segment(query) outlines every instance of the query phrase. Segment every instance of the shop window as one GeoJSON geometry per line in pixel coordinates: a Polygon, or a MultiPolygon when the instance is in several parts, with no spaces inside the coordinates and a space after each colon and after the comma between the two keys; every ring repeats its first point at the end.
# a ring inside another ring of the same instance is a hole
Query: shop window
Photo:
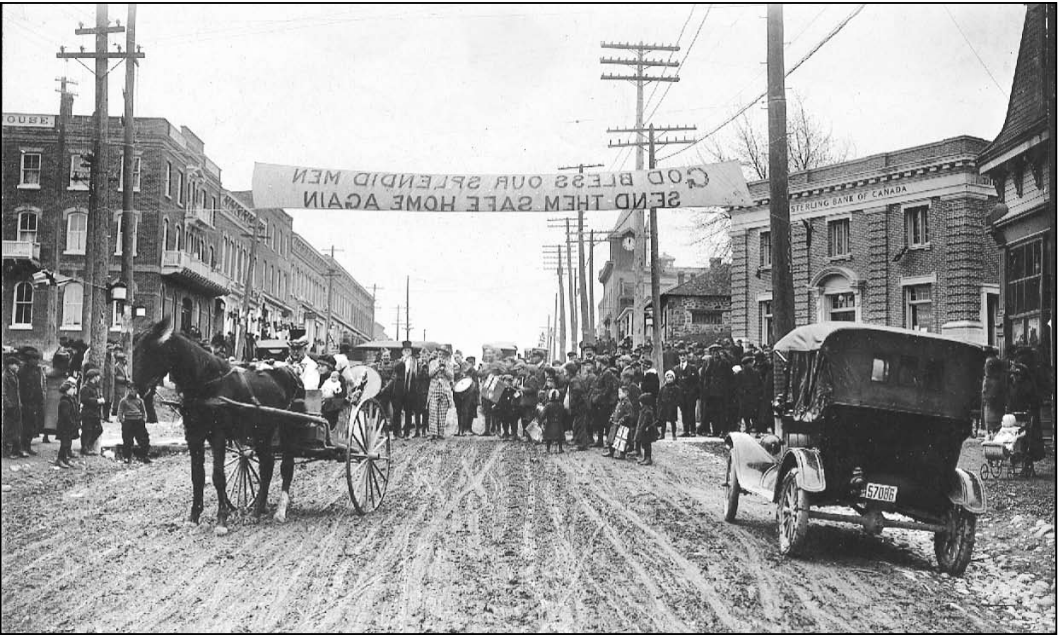
{"type": "Polygon", "coordinates": [[[907,234],[907,247],[916,247],[928,245],[930,240],[929,233],[929,207],[926,205],[910,208],[904,210],[905,223],[907,234]]]}
{"type": "Polygon", "coordinates": [[[13,296],[13,309],[12,328],[23,329],[32,329],[33,284],[28,281],[24,281],[17,284],[14,289],[13,296]]]}
{"type": "Polygon", "coordinates": [[[769,231],[764,231],[759,234],[760,268],[769,268],[771,264],[771,237],[769,231]]]}
{"type": "Polygon", "coordinates": [[[1009,249],[1007,253],[1006,276],[1006,308],[1009,315],[1019,315],[1024,313],[1038,311],[1040,307],[1040,284],[1042,273],[1042,241],[1038,239],[1031,242],[1009,249]]]}
{"type": "Polygon", "coordinates": [[[21,151],[20,183],[17,187],[21,189],[31,189],[40,187],[41,171],[41,153],[37,152],[21,151]]]}
{"type": "Polygon", "coordinates": [[[827,226],[828,238],[828,255],[830,258],[843,257],[850,254],[849,234],[850,228],[850,219],[846,218],[829,221],[827,226]]]}
{"type": "Polygon", "coordinates": [[[61,329],[66,330],[80,330],[82,326],[83,298],[84,294],[83,286],[79,283],[73,282],[68,282],[63,288],[63,307],[61,329]]]}
{"type": "Polygon", "coordinates": [[[933,325],[932,308],[932,285],[928,283],[906,286],[904,287],[905,313],[905,327],[912,330],[926,332],[930,331],[933,325]]]}
{"type": "Polygon", "coordinates": [[[691,312],[693,324],[706,325],[704,324],[715,325],[722,325],[722,311],[698,310],[692,310],[691,312]]]}
{"type": "Polygon", "coordinates": [[[79,211],[74,211],[69,214],[67,218],[67,223],[66,246],[65,253],[83,255],[85,252],[86,243],[87,213],[79,211]]]}

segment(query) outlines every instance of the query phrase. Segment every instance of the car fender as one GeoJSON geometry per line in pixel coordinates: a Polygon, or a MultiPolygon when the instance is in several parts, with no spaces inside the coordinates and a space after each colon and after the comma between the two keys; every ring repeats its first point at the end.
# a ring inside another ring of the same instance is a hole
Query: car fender
{"type": "Polygon", "coordinates": [[[953,504],[961,506],[970,512],[976,514],[983,514],[986,510],[987,501],[982,481],[972,473],[962,469],[956,469],[949,489],[948,498],[953,504]]]}
{"type": "Polygon", "coordinates": [[[778,476],[775,484],[774,497],[776,502],[781,490],[781,486],[789,469],[795,468],[797,472],[797,482],[800,488],[810,493],[822,492],[826,489],[825,475],[820,454],[816,449],[796,448],[790,448],[783,456],[778,476]]]}
{"type": "Polygon", "coordinates": [[[761,446],[759,442],[746,433],[733,432],[725,435],[724,442],[730,453],[732,464],[736,470],[739,483],[745,490],[769,494],[772,489],[773,474],[778,464],[778,459],[761,446]]]}

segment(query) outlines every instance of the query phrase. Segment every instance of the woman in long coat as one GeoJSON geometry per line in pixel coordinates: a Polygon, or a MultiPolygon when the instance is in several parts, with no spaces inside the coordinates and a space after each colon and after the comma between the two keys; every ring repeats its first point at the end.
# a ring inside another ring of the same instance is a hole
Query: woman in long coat
{"type": "Polygon", "coordinates": [[[453,373],[450,363],[449,353],[445,350],[440,350],[434,358],[429,361],[428,372],[430,379],[427,398],[427,410],[428,418],[427,434],[432,441],[444,437],[447,413],[453,402],[452,393],[453,373]]]}

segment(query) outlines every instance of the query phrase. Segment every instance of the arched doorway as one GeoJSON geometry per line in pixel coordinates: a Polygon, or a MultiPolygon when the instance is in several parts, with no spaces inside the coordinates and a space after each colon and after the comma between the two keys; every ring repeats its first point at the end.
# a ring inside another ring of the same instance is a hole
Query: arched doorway
{"type": "Polygon", "coordinates": [[[843,321],[858,322],[862,321],[862,297],[865,281],[860,280],[855,272],[849,269],[837,266],[828,266],[815,275],[809,285],[815,300],[815,320],[819,322],[832,321],[843,321]]]}

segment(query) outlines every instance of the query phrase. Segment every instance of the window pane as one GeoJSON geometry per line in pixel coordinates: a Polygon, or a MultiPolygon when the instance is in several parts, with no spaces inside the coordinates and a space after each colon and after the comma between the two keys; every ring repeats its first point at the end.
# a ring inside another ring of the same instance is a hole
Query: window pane
{"type": "Polygon", "coordinates": [[[1040,306],[1040,295],[1039,290],[1040,282],[1040,278],[1030,278],[1025,281],[1025,311],[1039,310],[1040,306]]]}
{"type": "Polygon", "coordinates": [[[82,284],[71,282],[64,286],[63,299],[63,307],[62,326],[71,326],[80,327],[82,319],[83,291],[82,284]]]}
{"type": "Polygon", "coordinates": [[[1008,262],[1006,278],[1010,281],[1024,277],[1024,247],[1017,247],[1011,249],[1008,254],[1008,262]]]}
{"type": "Polygon", "coordinates": [[[877,357],[873,359],[872,368],[872,375],[871,377],[872,381],[881,382],[887,381],[888,377],[888,361],[883,358],[877,357]]]}

